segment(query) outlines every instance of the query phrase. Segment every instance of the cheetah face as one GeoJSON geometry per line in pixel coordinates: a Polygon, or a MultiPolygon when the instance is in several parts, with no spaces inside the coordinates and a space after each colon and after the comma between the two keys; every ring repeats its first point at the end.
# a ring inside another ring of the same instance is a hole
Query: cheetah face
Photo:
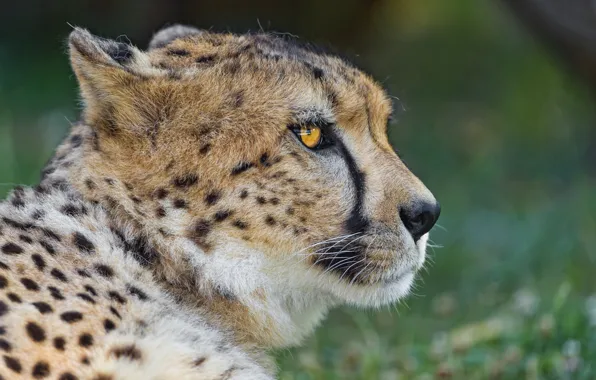
{"type": "Polygon", "coordinates": [[[78,28],[70,36],[71,61],[78,78],[85,106],[83,119],[92,131],[87,138],[85,166],[96,184],[107,178],[116,183],[90,192],[81,178],[81,189],[110,208],[114,214],[148,232],[157,245],[168,247],[197,267],[202,279],[239,297],[265,288],[280,293],[296,291],[306,294],[317,294],[336,301],[372,306],[392,302],[408,293],[417,270],[423,266],[428,233],[439,216],[439,206],[429,191],[403,164],[387,140],[386,130],[391,108],[387,95],[371,78],[337,57],[321,53],[272,35],[237,35],[209,33],[178,26],[159,32],[146,52],[122,43],[97,38],[78,28]]]}

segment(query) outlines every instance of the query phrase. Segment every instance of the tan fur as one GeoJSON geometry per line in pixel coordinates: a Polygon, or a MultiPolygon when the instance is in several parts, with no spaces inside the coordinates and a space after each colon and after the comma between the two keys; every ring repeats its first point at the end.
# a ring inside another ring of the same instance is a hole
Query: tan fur
{"type": "Polygon", "coordinates": [[[83,119],[56,153],[38,190],[20,190],[0,207],[0,245],[16,244],[21,252],[4,254],[0,259],[8,269],[0,270],[6,281],[2,301],[8,310],[1,317],[9,345],[0,373],[7,378],[30,377],[37,362],[47,363],[51,379],[68,371],[78,378],[115,379],[183,379],[268,378],[272,366],[265,354],[268,349],[296,344],[315,327],[329,308],[344,302],[376,307],[406,295],[415,272],[423,264],[426,237],[415,243],[400,221],[399,209],[420,200],[435,201],[429,191],[402,163],[387,140],[386,129],[392,106],[385,93],[372,79],[339,58],[303,48],[274,36],[217,34],[178,26],[158,32],[148,51],[96,37],[79,28],[70,35],[70,56],[84,102],[83,119]],[[302,146],[287,126],[324,119],[346,148],[315,153],[302,146]],[[345,254],[357,242],[363,256],[348,257],[348,265],[325,268],[321,242],[329,241],[327,251],[340,243],[345,254]],[[369,227],[349,235],[347,224],[358,202],[369,227]],[[23,321],[33,321],[44,330],[42,342],[29,337],[23,321]],[[82,315],[82,322],[64,323],[59,315],[71,309],[82,315]],[[40,290],[32,293],[20,283],[23,276],[37,280],[40,290]],[[66,351],[58,350],[49,343],[59,335],[69,342],[66,351]],[[45,301],[53,310],[42,315],[30,302],[45,301]],[[42,247],[48,240],[46,228],[54,232],[53,255],[42,247]],[[51,269],[58,269],[68,278],[65,282],[51,275],[51,269]],[[31,257],[40,254],[47,263],[40,269],[31,257]],[[52,295],[49,286],[59,286],[63,301],[52,295]],[[21,304],[7,299],[9,291],[19,295],[21,304]],[[82,233],[92,249],[76,239],[76,232],[82,233]],[[6,356],[19,362],[20,371],[6,362],[6,356]],[[44,217],[33,219],[35,209],[46,209],[44,217]],[[87,211],[69,214],[64,205],[87,211]],[[93,287],[97,295],[86,294],[85,285],[93,287]],[[109,267],[110,276],[98,269],[100,264],[109,267]],[[114,323],[114,328],[105,329],[105,318],[114,323]],[[87,278],[76,271],[85,269],[92,274],[87,278]],[[85,332],[92,336],[92,345],[83,338],[85,332]],[[18,242],[23,233],[31,243],[18,242]],[[359,185],[363,186],[362,200],[357,195],[359,185]],[[350,158],[360,177],[349,167],[350,158]],[[118,306],[118,318],[109,308],[118,306]]]}

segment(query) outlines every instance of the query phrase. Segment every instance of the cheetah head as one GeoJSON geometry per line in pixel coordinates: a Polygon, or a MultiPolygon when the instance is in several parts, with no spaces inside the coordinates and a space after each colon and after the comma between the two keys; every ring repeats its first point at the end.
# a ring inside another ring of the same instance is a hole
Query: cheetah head
{"type": "Polygon", "coordinates": [[[164,276],[178,282],[188,272],[194,286],[249,304],[259,298],[271,308],[293,308],[295,315],[316,320],[327,306],[345,303],[369,307],[394,302],[407,294],[418,271],[424,263],[428,234],[439,215],[439,206],[431,193],[400,159],[389,144],[386,131],[392,106],[385,92],[371,78],[338,57],[268,34],[238,35],[213,33],[176,25],[157,33],[146,52],[125,43],[95,37],[82,29],[75,29],[69,39],[71,62],[79,82],[84,106],[83,119],[88,129],[77,187],[88,197],[104,204],[117,221],[146,236],[158,250],[164,276]]]}

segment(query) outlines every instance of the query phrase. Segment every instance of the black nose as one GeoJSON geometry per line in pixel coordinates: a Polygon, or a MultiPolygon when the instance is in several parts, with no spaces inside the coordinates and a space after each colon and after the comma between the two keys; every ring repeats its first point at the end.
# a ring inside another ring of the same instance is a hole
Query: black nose
{"type": "Polygon", "coordinates": [[[400,211],[400,217],[408,231],[410,232],[415,241],[417,241],[433,227],[438,219],[440,214],[440,204],[437,202],[416,202],[413,206],[406,208],[402,208],[400,211]]]}

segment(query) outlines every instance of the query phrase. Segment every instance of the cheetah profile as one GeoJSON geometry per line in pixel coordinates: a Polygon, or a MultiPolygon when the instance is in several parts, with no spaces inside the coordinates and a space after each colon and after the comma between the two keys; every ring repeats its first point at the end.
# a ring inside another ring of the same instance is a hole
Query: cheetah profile
{"type": "Polygon", "coordinates": [[[375,308],[406,296],[418,269],[423,265],[428,234],[439,215],[439,205],[425,187],[402,163],[387,140],[386,128],[391,109],[387,95],[372,79],[341,59],[269,34],[239,35],[211,33],[185,26],[173,26],[158,32],[145,52],[125,43],[99,38],[78,27],[69,36],[70,60],[79,84],[83,105],[82,116],[42,173],[40,185],[16,188],[0,208],[0,378],[73,379],[274,379],[275,371],[267,350],[298,344],[319,323],[329,309],[342,303],[375,308]]]}

